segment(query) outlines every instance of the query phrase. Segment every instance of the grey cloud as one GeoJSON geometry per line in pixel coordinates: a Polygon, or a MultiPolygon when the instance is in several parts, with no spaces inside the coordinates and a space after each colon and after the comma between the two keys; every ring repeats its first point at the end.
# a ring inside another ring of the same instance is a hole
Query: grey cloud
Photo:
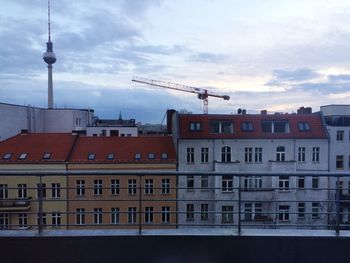
{"type": "Polygon", "coordinates": [[[320,76],[319,74],[312,70],[307,68],[301,68],[303,69],[289,70],[274,70],[273,73],[275,80],[280,81],[292,81],[292,82],[309,80],[314,79],[320,76]]]}
{"type": "Polygon", "coordinates": [[[210,63],[217,63],[224,62],[229,57],[226,55],[213,53],[203,52],[201,53],[193,54],[189,57],[189,61],[199,62],[210,63]]]}
{"type": "Polygon", "coordinates": [[[350,82],[350,75],[346,74],[342,74],[338,75],[330,75],[328,76],[328,80],[331,82],[350,82]]]}
{"type": "Polygon", "coordinates": [[[305,83],[292,87],[292,89],[301,91],[305,91],[322,94],[328,95],[331,94],[337,94],[346,92],[350,91],[350,82],[348,83],[344,83],[340,84],[329,82],[325,82],[327,83],[305,83]]]}

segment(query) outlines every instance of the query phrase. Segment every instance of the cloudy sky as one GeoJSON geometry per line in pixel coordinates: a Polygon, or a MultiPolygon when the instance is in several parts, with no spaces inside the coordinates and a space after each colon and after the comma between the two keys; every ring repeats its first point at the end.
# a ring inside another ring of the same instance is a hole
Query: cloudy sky
{"type": "MultiPolygon", "coordinates": [[[[200,114],[202,105],[194,94],[168,90],[130,82],[133,76],[173,82],[206,89],[231,96],[231,101],[209,98],[209,113],[235,113],[238,108],[246,108],[248,113],[255,113],[263,109],[270,111],[293,112],[301,106],[311,106],[316,112],[322,104],[350,104],[350,1],[344,0],[175,0],[52,0],[52,39],[57,60],[54,66],[54,103],[56,107],[94,108],[97,115],[102,118],[116,118],[121,110],[124,118],[136,118],[136,121],[160,123],[167,108],[183,109],[200,114]]],[[[47,107],[47,68],[41,57],[46,48],[47,34],[47,0],[0,0],[1,5],[0,16],[0,102],[47,107]]]]}

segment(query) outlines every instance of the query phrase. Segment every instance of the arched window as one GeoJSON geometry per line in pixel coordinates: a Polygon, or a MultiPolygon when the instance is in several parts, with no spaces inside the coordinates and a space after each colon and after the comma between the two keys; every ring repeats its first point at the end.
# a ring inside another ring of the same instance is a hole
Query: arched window
{"type": "Polygon", "coordinates": [[[222,147],[222,157],[221,162],[231,162],[231,147],[227,146],[223,146],[225,147],[222,147]]]}
{"type": "Polygon", "coordinates": [[[279,146],[278,148],[277,146],[276,153],[276,161],[281,162],[285,161],[285,147],[281,146],[279,146]]]}

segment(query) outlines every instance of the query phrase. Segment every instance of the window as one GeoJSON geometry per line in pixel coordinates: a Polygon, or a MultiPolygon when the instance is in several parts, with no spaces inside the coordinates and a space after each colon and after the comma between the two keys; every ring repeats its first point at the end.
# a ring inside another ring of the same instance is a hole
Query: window
{"type": "Polygon", "coordinates": [[[128,222],[129,224],[133,224],[136,223],[136,207],[128,207],[128,222]]]}
{"type": "Polygon", "coordinates": [[[348,157],[348,166],[350,170],[350,154],[348,157]]]}
{"type": "Polygon", "coordinates": [[[25,184],[20,184],[16,185],[18,186],[18,198],[27,198],[27,185],[25,184]]]}
{"type": "Polygon", "coordinates": [[[84,225],[85,223],[85,209],[83,208],[77,208],[76,211],[76,224],[79,225],[84,225]]]}
{"type": "Polygon", "coordinates": [[[258,188],[262,188],[262,177],[260,176],[245,176],[244,179],[244,189],[247,190],[254,190],[258,188]]]}
{"type": "Polygon", "coordinates": [[[153,223],[153,207],[145,207],[145,223],[153,223]]]}
{"type": "Polygon", "coordinates": [[[208,221],[209,217],[209,211],[208,204],[201,204],[201,221],[208,221]]]}
{"type": "Polygon", "coordinates": [[[187,149],[187,163],[194,163],[194,148],[190,147],[188,148],[187,149]]]}
{"type": "Polygon", "coordinates": [[[53,212],[51,217],[52,221],[52,226],[60,226],[61,224],[61,213],[59,212],[53,212]]]}
{"type": "Polygon", "coordinates": [[[47,223],[47,218],[46,213],[41,213],[41,217],[42,221],[40,223],[40,213],[38,213],[37,216],[37,223],[38,227],[40,225],[45,226],[47,223]]]}
{"type": "Polygon", "coordinates": [[[189,221],[193,221],[194,219],[194,204],[187,204],[186,207],[186,220],[189,221]]]}
{"type": "MultiPolygon", "coordinates": [[[[2,158],[4,160],[10,160],[12,156],[12,153],[5,153],[2,158]]],[[[1,225],[0,227],[1,229],[1,225]]]]}
{"type": "Polygon", "coordinates": [[[289,221],[289,205],[279,205],[279,213],[278,217],[279,221],[289,221]]]}
{"type": "Polygon", "coordinates": [[[94,186],[93,191],[94,189],[94,195],[99,196],[97,195],[102,195],[103,191],[103,183],[101,179],[97,179],[99,180],[94,180],[94,186]]]}
{"type": "Polygon", "coordinates": [[[222,148],[222,155],[221,162],[231,162],[231,148],[229,146],[225,146],[223,147],[222,148]]]}
{"type": "Polygon", "coordinates": [[[162,209],[162,216],[161,214],[162,219],[162,223],[169,223],[170,221],[170,207],[168,206],[163,206],[162,209]]]}
{"type": "Polygon", "coordinates": [[[119,224],[120,220],[120,211],[119,207],[112,207],[111,210],[111,224],[119,224]]]}
{"type": "Polygon", "coordinates": [[[298,150],[298,162],[305,162],[305,158],[306,148],[304,147],[299,147],[298,150]]]}
{"type": "Polygon", "coordinates": [[[305,188],[305,178],[303,175],[302,177],[298,177],[298,188],[301,189],[305,188]]]}
{"type": "Polygon", "coordinates": [[[51,190],[52,194],[52,198],[60,198],[60,183],[52,183],[52,185],[50,186],[52,186],[51,190]]]}
{"type": "Polygon", "coordinates": [[[27,153],[21,153],[18,158],[20,160],[25,160],[27,157],[27,153]]]}
{"type": "Polygon", "coordinates": [[[260,203],[245,203],[244,206],[244,220],[247,221],[252,221],[256,219],[256,217],[257,217],[261,216],[262,212],[262,204],[260,203]]]}
{"type": "Polygon", "coordinates": [[[18,216],[18,226],[21,227],[27,227],[28,225],[28,217],[26,213],[20,213],[18,216]]]}
{"type": "Polygon", "coordinates": [[[284,191],[289,190],[289,176],[279,176],[279,189],[280,191],[284,191]]]}
{"type": "Polygon", "coordinates": [[[342,130],[338,130],[336,136],[337,141],[343,141],[344,139],[344,131],[342,130]]]}
{"type": "Polygon", "coordinates": [[[288,121],[262,121],[262,128],[263,132],[270,133],[289,133],[290,131],[289,125],[288,121]]]}
{"type": "Polygon", "coordinates": [[[164,179],[162,179],[161,192],[163,194],[170,194],[170,179],[166,178],[164,179]]]}
{"type": "Polygon", "coordinates": [[[205,147],[202,147],[201,150],[201,163],[208,163],[209,159],[209,148],[205,147]]]}
{"type": "Polygon", "coordinates": [[[241,131],[247,132],[249,131],[253,131],[253,123],[251,122],[242,122],[241,125],[241,131]]]}
{"type": "Polygon", "coordinates": [[[300,219],[305,218],[305,203],[298,203],[298,218],[300,219]]]}
{"type": "Polygon", "coordinates": [[[256,147],[255,150],[255,162],[258,163],[262,163],[262,150],[264,150],[260,147],[256,147]]]}
{"type": "Polygon", "coordinates": [[[312,202],[312,218],[315,219],[319,218],[319,203],[317,202],[312,202]]]}
{"type": "Polygon", "coordinates": [[[85,180],[76,180],[76,195],[79,196],[84,196],[85,194],[85,180]]]}
{"type": "Polygon", "coordinates": [[[161,155],[161,159],[164,160],[168,159],[168,154],[166,153],[162,153],[161,155]]]}
{"type": "Polygon", "coordinates": [[[137,191],[136,184],[136,179],[129,179],[128,182],[128,194],[131,195],[135,195],[137,191]]]}
{"type": "Polygon", "coordinates": [[[150,160],[154,160],[155,158],[155,153],[149,153],[148,156],[149,161],[150,160]]]}
{"type": "Polygon", "coordinates": [[[222,206],[222,223],[233,223],[233,206],[222,206]]]}
{"type": "Polygon", "coordinates": [[[187,176],[187,190],[194,190],[194,176],[190,175],[192,176],[187,176]]]}
{"type": "Polygon", "coordinates": [[[221,120],[213,120],[211,121],[210,122],[210,132],[213,133],[231,134],[233,133],[233,124],[231,121],[221,120]]]}
{"type": "Polygon", "coordinates": [[[102,219],[103,215],[102,208],[94,208],[94,212],[93,216],[94,220],[93,221],[94,224],[102,224],[102,219]]]}
{"type": "Polygon", "coordinates": [[[0,184],[0,199],[7,199],[8,197],[8,185],[6,184],[0,184]]]}
{"type": "Polygon", "coordinates": [[[45,160],[49,160],[51,157],[51,153],[50,153],[47,152],[43,154],[42,159],[45,160]]]}
{"type": "Polygon", "coordinates": [[[201,177],[201,189],[204,190],[208,190],[209,184],[209,177],[204,175],[202,176],[201,177]]]}
{"type": "Polygon", "coordinates": [[[281,162],[285,161],[285,147],[281,146],[279,146],[278,148],[277,146],[276,153],[276,160],[277,162],[281,162]]]}
{"type": "Polygon", "coordinates": [[[0,213],[0,229],[8,229],[9,223],[9,217],[8,213],[0,213]]]}
{"type": "Polygon", "coordinates": [[[147,194],[153,194],[153,179],[146,179],[145,182],[145,186],[144,193],[147,194]]]}
{"type": "Polygon", "coordinates": [[[40,183],[38,184],[37,185],[37,198],[46,198],[46,184],[42,184],[44,183],[40,184],[40,183]],[[41,192],[41,197],[40,194],[40,190],[41,192]]]}
{"type": "Polygon", "coordinates": [[[94,160],[96,155],[93,153],[89,153],[87,158],[89,159],[87,160],[94,160]]]}
{"type": "Polygon", "coordinates": [[[114,153],[108,153],[106,158],[108,159],[106,160],[114,160],[115,156],[114,153]]]}
{"type": "Polygon", "coordinates": [[[246,147],[245,150],[245,161],[246,163],[250,163],[254,160],[252,160],[252,156],[253,148],[249,147],[246,147]]]}
{"type": "Polygon", "coordinates": [[[192,131],[200,131],[201,129],[201,122],[190,122],[189,125],[189,130],[192,131]]]}
{"type": "Polygon", "coordinates": [[[319,162],[320,160],[320,148],[318,147],[313,147],[312,150],[312,162],[319,162]]]}
{"type": "Polygon", "coordinates": [[[344,169],[344,156],[342,155],[337,155],[336,158],[336,169],[344,169]]]}
{"type": "Polygon", "coordinates": [[[142,155],[140,154],[142,153],[135,153],[135,158],[134,156],[135,160],[141,160],[142,155]]]}
{"type": "Polygon", "coordinates": [[[119,195],[120,191],[119,187],[120,187],[119,179],[111,179],[111,195],[119,195]]]}
{"type": "Polygon", "coordinates": [[[222,192],[232,192],[233,190],[233,176],[227,175],[223,176],[222,177],[222,192]]]}
{"type": "Polygon", "coordinates": [[[308,131],[310,131],[310,126],[308,122],[298,122],[297,126],[298,126],[299,131],[303,132],[308,131]]]}
{"type": "Polygon", "coordinates": [[[319,177],[317,176],[312,176],[312,187],[313,189],[317,189],[319,186],[319,177]]]}

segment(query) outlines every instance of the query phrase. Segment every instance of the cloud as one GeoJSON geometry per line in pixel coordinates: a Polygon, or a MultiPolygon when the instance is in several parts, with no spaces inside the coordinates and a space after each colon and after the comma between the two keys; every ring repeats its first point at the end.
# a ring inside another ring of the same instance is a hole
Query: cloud
{"type": "Polygon", "coordinates": [[[226,55],[213,53],[205,52],[200,52],[202,53],[197,53],[193,54],[189,57],[189,61],[197,62],[210,63],[220,63],[225,62],[228,58],[228,56],[226,55]]]}

